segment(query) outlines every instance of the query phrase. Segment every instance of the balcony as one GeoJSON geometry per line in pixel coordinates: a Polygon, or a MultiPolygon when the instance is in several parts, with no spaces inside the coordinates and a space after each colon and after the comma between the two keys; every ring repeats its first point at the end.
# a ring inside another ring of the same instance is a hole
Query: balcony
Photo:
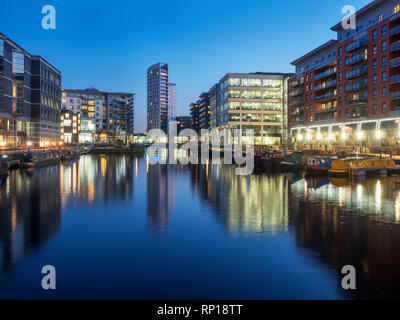
{"type": "Polygon", "coordinates": [[[365,75],[367,74],[367,70],[365,69],[356,69],[352,71],[347,74],[346,79],[351,80],[349,79],[354,79],[365,75]]]}
{"type": "Polygon", "coordinates": [[[303,99],[297,99],[293,100],[293,101],[289,103],[289,107],[295,107],[299,106],[303,104],[303,99]]]}
{"type": "Polygon", "coordinates": [[[357,40],[350,44],[351,45],[346,46],[346,52],[349,53],[354,51],[360,48],[366,47],[367,43],[367,40],[364,38],[357,40]]]}
{"type": "Polygon", "coordinates": [[[333,99],[334,99],[338,96],[336,95],[338,94],[331,92],[324,95],[318,96],[315,97],[315,101],[327,101],[333,99]]]}
{"type": "Polygon", "coordinates": [[[290,92],[289,96],[291,97],[295,97],[303,95],[303,91],[304,92],[302,88],[298,88],[300,89],[296,89],[295,91],[290,92]]]}
{"type": "Polygon", "coordinates": [[[315,86],[314,90],[316,91],[320,91],[326,89],[334,87],[336,87],[337,83],[337,81],[335,80],[327,82],[326,82],[320,85],[316,86],[315,86]]]}
{"type": "Polygon", "coordinates": [[[304,81],[300,80],[296,80],[296,81],[291,82],[288,84],[289,88],[293,88],[298,86],[303,85],[304,81]]]}
{"type": "Polygon", "coordinates": [[[366,83],[362,83],[358,82],[359,83],[356,83],[347,87],[346,90],[346,92],[351,93],[349,92],[354,92],[363,90],[367,89],[367,85],[366,83]]]}
{"type": "Polygon", "coordinates": [[[391,68],[394,68],[400,66],[400,58],[396,58],[396,59],[391,60],[390,65],[391,68]]]}
{"type": "Polygon", "coordinates": [[[336,74],[337,69],[336,68],[333,68],[329,69],[324,72],[317,75],[315,75],[315,80],[319,80],[333,75],[337,75],[336,74]]]}
{"type": "Polygon", "coordinates": [[[346,61],[346,65],[349,66],[362,62],[366,61],[366,57],[364,53],[360,53],[355,55],[354,56],[346,61]]]}
{"type": "Polygon", "coordinates": [[[400,33],[400,25],[397,26],[390,29],[390,36],[393,36],[400,33]]]}
{"type": "Polygon", "coordinates": [[[336,107],[331,107],[329,108],[322,108],[314,111],[315,114],[319,114],[326,113],[334,112],[336,111],[336,107]]]}
{"type": "Polygon", "coordinates": [[[366,104],[367,100],[367,96],[366,95],[355,99],[353,99],[346,101],[346,105],[349,106],[353,106],[362,105],[366,104]]]}
{"type": "Polygon", "coordinates": [[[395,43],[394,42],[391,46],[390,44],[390,52],[395,52],[399,50],[400,50],[400,41],[395,43]]]}
{"type": "Polygon", "coordinates": [[[400,91],[394,91],[396,92],[391,92],[390,97],[391,100],[400,100],[400,91]]]}
{"type": "Polygon", "coordinates": [[[391,76],[390,79],[390,83],[393,84],[400,83],[400,75],[394,75],[396,76],[391,76]]]}

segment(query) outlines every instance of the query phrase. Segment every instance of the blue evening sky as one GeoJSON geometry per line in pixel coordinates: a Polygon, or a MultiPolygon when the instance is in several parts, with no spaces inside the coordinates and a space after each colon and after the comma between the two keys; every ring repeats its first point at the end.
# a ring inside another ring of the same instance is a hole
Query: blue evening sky
{"type": "Polygon", "coordinates": [[[136,93],[136,132],[144,132],[146,119],[146,68],[160,61],[169,63],[171,82],[177,83],[177,115],[188,115],[189,103],[196,100],[202,91],[206,91],[227,72],[293,72],[290,62],[335,36],[330,28],[342,19],[341,8],[349,3],[359,9],[371,0],[304,0],[280,1],[258,0],[208,0],[131,1],[54,0],[40,1],[25,0],[2,3],[0,13],[0,31],[32,53],[41,55],[63,72],[63,88],[77,89],[92,87],[108,91],[124,91],[136,93]],[[41,28],[41,7],[47,4],[55,6],[57,13],[57,30],[46,31],[41,28]]]}

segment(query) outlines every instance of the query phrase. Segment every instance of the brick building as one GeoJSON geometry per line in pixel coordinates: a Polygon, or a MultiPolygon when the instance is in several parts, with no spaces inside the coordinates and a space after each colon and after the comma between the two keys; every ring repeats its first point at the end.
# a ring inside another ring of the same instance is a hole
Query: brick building
{"type": "Polygon", "coordinates": [[[291,63],[296,67],[296,73],[289,81],[289,91],[288,95],[289,107],[288,121],[289,127],[289,143],[296,148],[331,149],[342,147],[363,149],[399,146],[400,137],[400,0],[376,0],[356,12],[356,29],[343,29],[341,21],[330,29],[337,33],[336,40],[331,40],[291,63]]]}

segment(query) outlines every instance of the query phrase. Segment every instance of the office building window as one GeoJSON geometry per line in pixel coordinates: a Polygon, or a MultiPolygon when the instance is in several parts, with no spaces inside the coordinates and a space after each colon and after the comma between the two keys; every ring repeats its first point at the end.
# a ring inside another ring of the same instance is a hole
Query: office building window
{"type": "Polygon", "coordinates": [[[375,30],[377,29],[373,30],[373,40],[376,40],[377,38],[377,30],[375,30]]]}
{"type": "Polygon", "coordinates": [[[376,99],[377,97],[377,89],[374,89],[373,92],[373,98],[376,99]]]}
{"type": "Polygon", "coordinates": [[[386,51],[387,44],[386,41],[382,41],[382,48],[381,49],[383,52],[386,51]]]}
{"type": "Polygon", "coordinates": [[[382,103],[382,113],[386,113],[387,111],[387,104],[386,103],[382,103]]]}
{"type": "Polygon", "coordinates": [[[387,77],[387,73],[386,72],[382,72],[382,82],[386,82],[387,77]]]}
{"type": "Polygon", "coordinates": [[[377,82],[377,76],[375,73],[373,76],[373,84],[376,84],[377,82]]]}
{"type": "Polygon", "coordinates": [[[387,62],[387,60],[386,56],[383,56],[382,59],[382,67],[385,67],[387,62]]]}
{"type": "Polygon", "coordinates": [[[382,98],[385,98],[386,96],[386,87],[383,87],[382,90],[382,98]]]}

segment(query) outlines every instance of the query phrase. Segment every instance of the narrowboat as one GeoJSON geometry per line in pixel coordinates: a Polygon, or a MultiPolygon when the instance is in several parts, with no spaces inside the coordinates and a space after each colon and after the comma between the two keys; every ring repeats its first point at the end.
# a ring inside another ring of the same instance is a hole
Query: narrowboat
{"type": "Polygon", "coordinates": [[[309,175],[321,175],[328,174],[328,172],[331,168],[332,160],[334,160],[330,157],[310,157],[307,161],[307,165],[306,167],[308,176],[309,175]]]}
{"type": "Polygon", "coordinates": [[[0,179],[6,178],[8,175],[8,168],[9,170],[7,162],[2,158],[0,158],[0,179]]]}
{"type": "Polygon", "coordinates": [[[52,152],[44,152],[32,154],[30,153],[24,154],[21,160],[23,168],[29,169],[39,167],[47,166],[59,163],[60,159],[60,155],[58,152],[54,151],[52,152]]]}
{"type": "Polygon", "coordinates": [[[302,165],[302,154],[298,153],[293,153],[284,156],[283,160],[279,163],[278,168],[280,172],[294,172],[301,171],[303,166],[302,165]]]}
{"type": "Polygon", "coordinates": [[[363,158],[349,158],[342,160],[336,160],[332,161],[332,167],[329,171],[329,174],[333,176],[365,176],[368,174],[378,173],[378,174],[397,171],[398,169],[393,159],[363,158]]]}
{"type": "Polygon", "coordinates": [[[61,154],[61,160],[64,161],[78,159],[80,156],[80,152],[73,150],[63,150],[61,154]]]}
{"type": "Polygon", "coordinates": [[[278,170],[279,165],[283,160],[284,156],[283,153],[274,151],[276,152],[267,152],[255,158],[255,164],[256,168],[263,171],[267,171],[269,172],[278,170]]]}

